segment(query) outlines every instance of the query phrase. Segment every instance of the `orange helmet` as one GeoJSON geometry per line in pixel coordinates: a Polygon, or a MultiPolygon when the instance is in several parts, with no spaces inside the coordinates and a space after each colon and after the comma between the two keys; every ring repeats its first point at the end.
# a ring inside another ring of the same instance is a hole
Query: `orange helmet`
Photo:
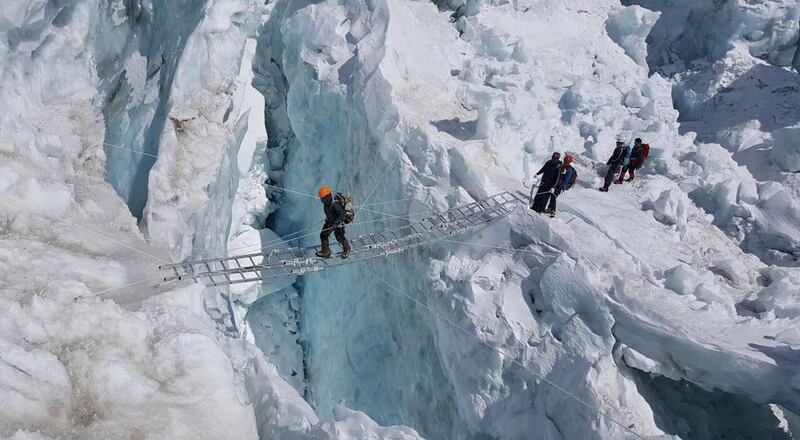
{"type": "Polygon", "coordinates": [[[319,198],[321,199],[331,194],[331,190],[326,186],[324,186],[319,189],[318,194],[319,198]]]}

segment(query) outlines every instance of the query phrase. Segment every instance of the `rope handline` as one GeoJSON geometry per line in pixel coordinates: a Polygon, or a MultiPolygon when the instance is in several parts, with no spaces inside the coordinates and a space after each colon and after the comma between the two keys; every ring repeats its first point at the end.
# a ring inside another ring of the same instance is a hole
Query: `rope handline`
{"type": "Polygon", "coordinates": [[[228,248],[228,252],[244,249],[251,248],[259,245],[266,246],[287,241],[297,239],[296,235],[307,231],[313,228],[317,228],[324,223],[324,220],[315,223],[312,225],[305,228],[288,234],[284,236],[278,236],[275,238],[264,243],[256,244],[243,245],[231,248],[228,248]]]}
{"type": "Polygon", "coordinates": [[[590,403],[544,376],[539,375],[520,362],[514,357],[497,347],[490,344],[452,320],[441,314],[409,294],[401,290],[375,274],[372,270],[366,270],[370,275],[394,291],[401,294],[429,312],[469,336],[475,339],[488,348],[505,357],[535,377],[552,386],[566,395],[585,406],[586,408],[603,416],[625,430],[643,440],[647,438],[628,427],[601,409],[593,406],[590,403]]]}
{"type": "Polygon", "coordinates": [[[162,278],[161,277],[155,278],[150,277],[120,286],[110,288],[99,291],[93,293],[96,295],[100,295],[108,292],[125,288],[129,287],[143,283],[147,281],[156,281],[162,278]]]}
{"type": "Polygon", "coordinates": [[[366,204],[362,204],[360,205],[361,207],[366,206],[374,206],[387,204],[396,203],[413,200],[415,199],[414,197],[410,197],[410,198],[401,199],[385,201],[383,202],[375,202],[366,204]]]}
{"type": "Polygon", "coordinates": [[[162,263],[170,263],[165,260],[127,244],[122,242],[111,235],[101,231],[95,230],[84,225],[74,223],[66,220],[59,219],[54,221],[70,224],[70,225],[82,228],[90,232],[104,236],[110,240],[136,252],[149,257],[158,261],[162,263]]]}
{"type": "MultiPolygon", "coordinates": [[[[274,244],[269,246],[265,244],[264,245],[256,244],[250,245],[243,248],[236,248],[240,250],[251,249],[256,250],[256,246],[261,246],[260,250],[267,250],[272,247],[274,247],[282,243],[282,240],[278,241],[277,239],[273,240],[274,244]]],[[[362,225],[367,224],[390,220],[394,220],[394,218],[381,218],[367,221],[352,223],[351,222],[348,226],[362,225]]],[[[300,239],[318,234],[319,232],[316,231],[297,237],[292,238],[291,240],[300,240],[300,239]]],[[[427,210],[408,214],[411,215],[416,215],[427,214],[433,212],[431,210],[427,210]]],[[[410,221],[414,221],[407,217],[397,217],[397,219],[405,220],[410,221]]],[[[305,229],[307,230],[312,228],[310,227],[305,229]]]]}
{"type": "Polygon", "coordinates": [[[364,200],[364,203],[367,203],[375,192],[380,184],[387,174],[388,172],[401,156],[401,152],[399,152],[395,158],[386,168],[368,195],[364,200]]]}
{"type": "Polygon", "coordinates": [[[131,149],[117,145],[111,144],[106,142],[102,142],[103,145],[128,151],[156,158],[158,158],[158,155],[156,155],[149,153],[144,152],[131,149]]]}

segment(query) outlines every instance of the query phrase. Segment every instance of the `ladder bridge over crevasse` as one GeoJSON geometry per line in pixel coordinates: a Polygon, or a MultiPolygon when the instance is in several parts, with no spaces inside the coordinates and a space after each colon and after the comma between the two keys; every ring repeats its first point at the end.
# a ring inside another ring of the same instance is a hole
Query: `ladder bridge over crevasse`
{"type": "Polygon", "coordinates": [[[319,246],[285,248],[222,258],[191,261],[159,266],[163,270],[172,272],[163,281],[190,279],[213,286],[262,281],[268,279],[297,276],[397,253],[481,226],[508,215],[513,211],[514,207],[524,200],[521,196],[507,191],[427,217],[420,221],[396,228],[350,238],[351,252],[347,259],[335,257],[324,259],[315,256],[319,246]]]}

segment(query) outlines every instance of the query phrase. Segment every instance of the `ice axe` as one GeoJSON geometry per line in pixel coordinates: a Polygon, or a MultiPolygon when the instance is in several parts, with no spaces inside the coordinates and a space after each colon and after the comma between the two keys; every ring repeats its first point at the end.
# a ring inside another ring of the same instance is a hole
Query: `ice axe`
{"type": "MultiPolygon", "coordinates": [[[[533,205],[533,201],[534,197],[539,194],[534,194],[541,184],[541,180],[539,180],[539,183],[534,186],[532,183],[530,187],[531,189],[529,197],[529,206],[532,207],[533,205]]],[[[527,188],[529,187],[526,183],[526,179],[523,179],[522,183],[523,187],[527,188]]]]}

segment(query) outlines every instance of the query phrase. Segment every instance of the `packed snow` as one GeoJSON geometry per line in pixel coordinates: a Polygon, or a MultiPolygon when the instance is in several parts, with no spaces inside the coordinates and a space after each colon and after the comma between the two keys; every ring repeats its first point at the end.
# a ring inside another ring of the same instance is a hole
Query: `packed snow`
{"type": "Polygon", "coordinates": [[[294,1],[4,0],[0,5],[0,156],[0,437],[19,439],[92,438],[434,439],[795,438],[800,434],[800,183],[798,45],[797,2],[604,0],[488,2],[384,0],[294,1]],[[316,243],[323,213],[315,192],[322,184],[354,196],[358,214],[349,236],[395,226],[505,190],[527,193],[540,166],[555,151],[574,154],[579,184],[559,197],[556,218],[541,217],[521,204],[510,216],[489,226],[392,257],[299,277],[224,287],[161,281],[158,264],[316,243]],[[651,144],[651,155],[635,180],[597,192],[616,138],[630,143],[638,136],[651,144]]]}

